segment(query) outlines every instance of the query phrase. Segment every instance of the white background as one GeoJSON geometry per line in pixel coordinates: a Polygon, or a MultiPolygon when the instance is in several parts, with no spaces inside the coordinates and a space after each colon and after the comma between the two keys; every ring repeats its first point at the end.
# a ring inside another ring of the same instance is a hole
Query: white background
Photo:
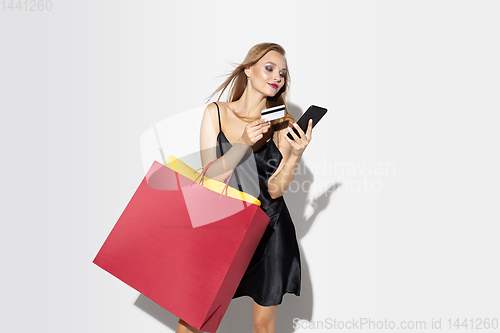
{"type": "MultiPolygon", "coordinates": [[[[313,103],[330,109],[313,132],[313,140],[304,154],[298,181],[315,180],[308,190],[284,195],[297,229],[302,257],[302,296],[286,295],[278,311],[278,332],[293,332],[293,317],[313,321],[356,319],[426,321],[441,319],[443,332],[448,326],[447,318],[500,318],[499,225],[500,173],[498,124],[500,76],[500,2],[494,1],[91,1],[52,1],[52,11],[0,10],[0,93],[2,162],[1,189],[2,316],[0,330],[6,332],[171,332],[177,319],[91,262],[144,176],[138,140],[144,131],[167,117],[200,106],[232,68],[230,62],[241,62],[252,45],[268,40],[281,44],[286,50],[292,80],[289,100],[296,118],[313,103]]],[[[220,332],[251,332],[251,299],[241,298],[233,301],[220,327],[220,332]]],[[[199,122],[184,125],[196,136],[199,122]]]]}

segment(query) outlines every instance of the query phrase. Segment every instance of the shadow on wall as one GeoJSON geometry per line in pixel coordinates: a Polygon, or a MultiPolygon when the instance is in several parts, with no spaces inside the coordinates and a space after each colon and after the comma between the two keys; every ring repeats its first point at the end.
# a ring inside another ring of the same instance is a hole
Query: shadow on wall
{"type": "MultiPolygon", "coordinates": [[[[278,308],[277,321],[277,332],[294,332],[293,319],[298,318],[311,321],[313,311],[313,291],[308,262],[304,258],[301,242],[302,238],[308,233],[317,217],[330,203],[330,197],[338,188],[341,184],[337,182],[317,198],[308,198],[309,187],[304,187],[304,190],[296,191],[285,194],[285,200],[293,220],[295,227],[301,255],[301,292],[299,297],[292,294],[286,294],[278,308]],[[310,204],[314,208],[311,217],[306,217],[306,210],[310,204]]],[[[253,301],[250,297],[244,296],[232,300],[217,331],[219,333],[252,332],[253,327],[252,312],[253,301]]],[[[142,310],[161,322],[173,331],[177,329],[178,318],[149,299],[141,294],[134,304],[142,310]]],[[[301,184],[313,184],[314,176],[310,170],[304,167],[302,160],[298,168],[304,172],[295,174],[294,180],[301,184]]],[[[296,113],[297,107],[291,106],[291,111],[296,119],[300,118],[300,112],[296,113]]]]}

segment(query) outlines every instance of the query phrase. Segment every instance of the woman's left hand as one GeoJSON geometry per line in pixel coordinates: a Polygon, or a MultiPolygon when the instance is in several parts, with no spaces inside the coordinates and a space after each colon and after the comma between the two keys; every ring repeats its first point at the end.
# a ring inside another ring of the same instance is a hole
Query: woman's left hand
{"type": "Polygon", "coordinates": [[[308,125],[308,129],[307,127],[306,134],[295,122],[293,125],[298,132],[301,138],[288,126],[288,132],[293,136],[294,140],[290,139],[287,134],[284,135],[286,140],[292,147],[292,153],[300,157],[311,140],[312,138],[312,119],[310,119],[308,125]]]}

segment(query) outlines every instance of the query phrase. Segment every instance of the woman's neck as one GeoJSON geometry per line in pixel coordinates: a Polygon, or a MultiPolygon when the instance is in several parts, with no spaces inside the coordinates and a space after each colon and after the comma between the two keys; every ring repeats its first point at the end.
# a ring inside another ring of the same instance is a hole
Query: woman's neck
{"type": "Polygon", "coordinates": [[[234,108],[238,115],[249,118],[261,118],[261,111],[265,109],[267,102],[267,98],[260,93],[255,91],[252,93],[249,89],[245,89],[240,99],[234,102],[234,108]]]}

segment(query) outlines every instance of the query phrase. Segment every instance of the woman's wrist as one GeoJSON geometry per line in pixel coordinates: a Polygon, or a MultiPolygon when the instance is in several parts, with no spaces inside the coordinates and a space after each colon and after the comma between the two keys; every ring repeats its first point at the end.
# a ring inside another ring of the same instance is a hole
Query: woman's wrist
{"type": "Polygon", "coordinates": [[[293,159],[297,161],[295,162],[299,162],[302,156],[302,154],[303,152],[298,153],[294,153],[293,148],[290,153],[289,159],[293,159]]]}
{"type": "Polygon", "coordinates": [[[240,145],[244,145],[245,146],[250,147],[249,145],[244,142],[243,137],[240,137],[235,143],[240,145]]]}

